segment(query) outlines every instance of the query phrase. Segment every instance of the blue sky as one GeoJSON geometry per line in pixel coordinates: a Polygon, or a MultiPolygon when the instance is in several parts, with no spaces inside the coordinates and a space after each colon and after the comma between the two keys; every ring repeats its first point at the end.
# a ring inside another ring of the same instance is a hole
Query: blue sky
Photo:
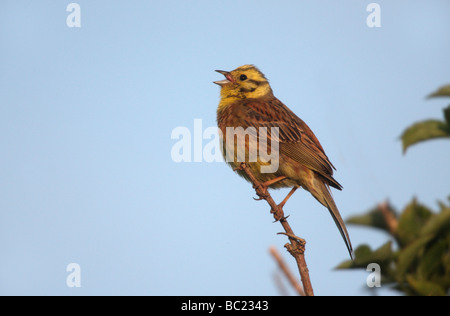
{"type": "MultiPolygon", "coordinates": [[[[267,249],[275,244],[295,272],[295,263],[283,249],[285,238],[277,235],[282,226],[273,222],[267,203],[253,201],[254,190],[223,162],[173,162],[170,149],[177,142],[170,135],[176,127],[186,127],[193,132],[195,119],[201,119],[203,129],[214,126],[220,89],[211,82],[222,79],[215,69],[231,70],[248,62],[257,65],[268,77],[275,94],[311,127],[337,169],[335,177],[345,188],[333,194],[343,217],[359,214],[387,198],[400,209],[414,197],[433,207],[449,195],[450,149],[448,141],[440,140],[413,147],[403,156],[398,135],[413,122],[428,118],[442,118],[442,108],[449,104],[445,99],[425,100],[425,96],[450,81],[449,1],[377,1],[381,9],[381,28],[369,28],[366,24],[368,1],[132,1],[76,1],[81,7],[81,28],[69,28],[66,24],[68,1],[2,1],[0,5],[0,227],[0,295],[279,295],[272,277],[278,270],[267,249]],[[71,288],[66,285],[66,266],[76,262],[81,268],[81,288],[71,288]]],[[[306,257],[316,295],[368,295],[365,271],[333,271],[334,267],[349,256],[331,216],[309,193],[299,190],[284,207],[295,233],[308,241],[306,257]]],[[[348,227],[354,247],[366,243],[376,248],[387,240],[384,234],[357,227],[348,227]]],[[[273,192],[273,198],[281,201],[287,190],[273,192]]],[[[380,294],[396,294],[382,286],[380,294]]]]}

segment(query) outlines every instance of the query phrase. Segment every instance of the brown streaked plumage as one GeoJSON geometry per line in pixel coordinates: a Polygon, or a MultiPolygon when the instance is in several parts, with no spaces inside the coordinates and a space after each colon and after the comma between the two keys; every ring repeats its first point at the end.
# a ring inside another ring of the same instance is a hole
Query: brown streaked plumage
{"type": "MultiPolygon", "coordinates": [[[[317,138],[306,123],[275,97],[267,79],[259,69],[252,65],[244,65],[230,72],[218,70],[226,79],[214,82],[221,86],[221,99],[217,111],[217,120],[223,139],[223,153],[230,165],[235,168],[239,166],[243,159],[238,159],[240,153],[245,155],[245,162],[258,181],[266,183],[269,188],[277,188],[290,187],[294,188],[282,203],[283,205],[296,188],[301,187],[308,191],[322,204],[329,210],[345,242],[351,257],[353,251],[347,230],[336,205],[331,195],[330,186],[341,191],[342,187],[333,177],[333,166],[317,138]],[[258,157],[256,161],[249,159],[251,150],[256,150],[260,144],[259,134],[254,135],[254,130],[258,131],[262,126],[268,129],[267,143],[268,152],[271,152],[272,145],[276,138],[270,131],[271,126],[279,129],[278,142],[279,148],[278,169],[274,172],[267,173],[261,172],[261,166],[270,164],[258,157]],[[237,138],[227,142],[227,127],[237,128],[241,127],[249,132],[243,148],[239,148],[237,138]],[[229,158],[225,155],[233,149],[234,157],[229,158]],[[252,139],[252,135],[257,137],[252,139]]],[[[237,170],[239,174],[248,180],[245,172],[237,170]]]]}

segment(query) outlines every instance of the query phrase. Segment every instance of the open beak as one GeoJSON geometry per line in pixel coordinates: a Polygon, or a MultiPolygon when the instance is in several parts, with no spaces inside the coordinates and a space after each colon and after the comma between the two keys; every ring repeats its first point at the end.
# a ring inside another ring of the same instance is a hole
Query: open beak
{"type": "Polygon", "coordinates": [[[231,72],[220,70],[215,70],[215,71],[224,75],[226,79],[218,81],[216,81],[212,82],[221,86],[223,86],[229,83],[233,83],[235,82],[230,73],[231,72]]]}

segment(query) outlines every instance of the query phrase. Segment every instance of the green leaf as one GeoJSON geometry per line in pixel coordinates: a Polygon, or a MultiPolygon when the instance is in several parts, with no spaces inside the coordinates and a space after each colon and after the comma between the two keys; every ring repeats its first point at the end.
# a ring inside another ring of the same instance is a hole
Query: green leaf
{"type": "Polygon", "coordinates": [[[427,280],[435,273],[439,274],[438,270],[441,266],[444,260],[444,254],[446,254],[447,249],[448,245],[446,241],[442,239],[435,242],[431,243],[426,252],[420,259],[418,267],[418,275],[421,280],[427,280]]]}
{"type": "Polygon", "coordinates": [[[362,267],[354,267],[354,262],[351,260],[348,260],[344,261],[334,268],[340,270],[346,269],[360,268],[362,267]]]}
{"type": "Polygon", "coordinates": [[[422,254],[425,246],[432,238],[432,236],[427,236],[418,239],[413,242],[405,248],[400,251],[398,255],[398,260],[396,270],[396,276],[398,281],[400,282],[404,280],[407,272],[417,257],[422,254]]]}
{"type": "Polygon", "coordinates": [[[450,97],[450,85],[446,85],[441,87],[436,91],[427,96],[427,98],[440,97],[450,97]]]}
{"type": "Polygon", "coordinates": [[[444,117],[447,123],[447,125],[449,125],[450,127],[450,106],[449,106],[443,110],[444,112],[444,117]]]}
{"type": "MultiPolygon", "coordinates": [[[[345,221],[349,224],[352,224],[373,227],[371,228],[376,228],[381,229],[385,231],[390,232],[385,219],[381,210],[379,206],[377,206],[364,214],[351,217],[345,221]]],[[[387,209],[393,216],[395,219],[397,216],[396,211],[388,204],[387,209]]]]}
{"type": "Polygon", "coordinates": [[[450,229],[450,208],[445,208],[438,214],[433,214],[429,219],[425,225],[421,228],[420,235],[423,236],[431,235],[436,236],[442,233],[448,233],[450,229]]]}
{"type": "Polygon", "coordinates": [[[428,120],[416,123],[406,129],[401,136],[403,147],[403,153],[405,153],[408,148],[413,145],[424,141],[439,138],[450,138],[450,126],[446,122],[430,119],[432,120],[428,120]]]}
{"type": "Polygon", "coordinates": [[[445,290],[439,285],[435,283],[427,281],[421,281],[417,280],[412,277],[408,277],[407,280],[410,285],[414,290],[416,292],[420,295],[425,296],[445,296],[445,290]]]}
{"type": "Polygon", "coordinates": [[[444,202],[440,200],[437,201],[437,202],[441,210],[443,210],[448,208],[450,207],[446,205],[445,202],[444,202]]]}
{"type": "Polygon", "coordinates": [[[365,244],[364,244],[357,247],[354,252],[354,260],[346,260],[336,267],[336,269],[348,269],[361,268],[365,268],[366,266],[365,262],[365,258],[369,257],[372,253],[371,247],[365,244]]]}
{"type": "Polygon", "coordinates": [[[416,201],[416,199],[412,199],[414,200],[409,204],[401,214],[398,221],[397,233],[397,237],[400,245],[406,245],[410,243],[416,239],[420,234],[422,228],[433,214],[431,210],[416,201]]]}
{"type": "MultiPolygon", "coordinates": [[[[444,254],[442,258],[442,262],[444,270],[445,275],[449,276],[450,278],[450,251],[448,251],[448,252],[444,254]]],[[[447,240],[447,244],[449,244],[450,246],[450,236],[448,236],[446,240],[447,240]]]]}
{"type": "Polygon", "coordinates": [[[428,280],[434,283],[439,284],[442,288],[446,289],[446,293],[450,293],[450,275],[445,275],[441,274],[439,275],[435,275],[428,280]]]}
{"type": "Polygon", "coordinates": [[[393,258],[392,243],[393,242],[389,241],[383,245],[373,252],[368,245],[360,245],[354,252],[355,256],[354,260],[349,260],[345,261],[336,267],[336,269],[351,269],[362,268],[366,269],[369,263],[377,263],[381,266],[388,262],[393,258]]]}

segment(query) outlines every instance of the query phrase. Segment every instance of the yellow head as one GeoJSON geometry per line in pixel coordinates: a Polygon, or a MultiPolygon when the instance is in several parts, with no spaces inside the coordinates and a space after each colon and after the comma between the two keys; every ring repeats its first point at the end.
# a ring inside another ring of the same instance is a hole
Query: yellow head
{"type": "Polygon", "coordinates": [[[224,75],[226,79],[213,82],[221,86],[221,96],[222,100],[227,99],[236,99],[259,98],[273,93],[268,81],[262,72],[258,68],[253,65],[244,65],[230,72],[227,71],[217,70],[216,71],[224,75]]]}

